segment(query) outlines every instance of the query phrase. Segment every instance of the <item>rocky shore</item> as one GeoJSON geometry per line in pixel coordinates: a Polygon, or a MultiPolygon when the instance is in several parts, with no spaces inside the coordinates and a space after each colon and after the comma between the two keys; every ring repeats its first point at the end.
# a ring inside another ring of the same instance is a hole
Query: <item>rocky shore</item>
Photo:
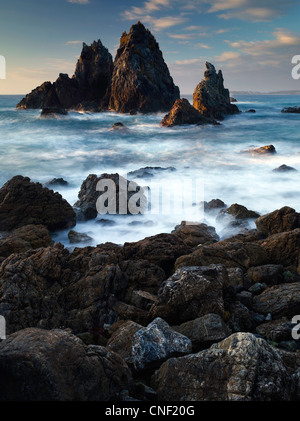
{"type": "MultiPolygon", "coordinates": [[[[182,222],[170,233],[164,233],[120,246],[109,243],[69,250],[59,243],[53,243],[51,231],[76,225],[76,212],[60,195],[24,177],[16,176],[0,189],[1,236],[0,243],[0,315],[6,318],[7,338],[0,342],[0,401],[32,400],[131,401],[184,401],[231,400],[237,401],[274,400],[296,400],[300,398],[300,361],[299,342],[292,337],[292,318],[300,312],[300,214],[288,206],[262,216],[238,204],[228,207],[220,199],[203,204],[206,213],[214,212],[227,223],[239,227],[236,235],[221,241],[214,228],[203,223],[192,225],[182,222]],[[255,220],[256,229],[248,229],[248,220],[255,220]],[[17,193],[19,206],[10,206],[17,193]]],[[[80,195],[90,205],[94,202],[85,182],[80,195]]]]}

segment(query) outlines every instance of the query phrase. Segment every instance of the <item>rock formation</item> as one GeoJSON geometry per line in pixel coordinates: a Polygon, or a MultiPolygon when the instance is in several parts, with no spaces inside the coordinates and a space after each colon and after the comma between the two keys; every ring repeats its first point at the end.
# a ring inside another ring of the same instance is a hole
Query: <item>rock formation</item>
{"type": "Polygon", "coordinates": [[[216,124],[216,121],[205,117],[197,110],[191,105],[187,99],[182,98],[181,100],[176,100],[171,110],[164,118],[161,123],[161,125],[167,127],[171,127],[179,125],[194,124],[198,125],[209,124],[216,124]]]}
{"type": "Polygon", "coordinates": [[[217,74],[215,67],[210,63],[206,62],[206,67],[207,69],[204,74],[205,78],[197,86],[193,95],[193,105],[205,118],[220,120],[225,116],[240,113],[236,105],[231,104],[229,91],[224,88],[224,81],[221,69],[217,74]]]}
{"type": "Polygon", "coordinates": [[[41,109],[87,109],[95,111],[100,111],[107,108],[108,104],[109,92],[113,68],[113,63],[112,56],[102,44],[100,40],[94,42],[88,47],[84,42],[81,54],[76,66],[75,72],[72,78],[65,74],[60,74],[55,83],[46,82],[22,99],[17,108],[28,109],[26,108],[41,109]]]}
{"type": "Polygon", "coordinates": [[[164,111],[169,111],[175,101],[180,96],[178,87],[175,86],[158,44],[152,34],[139,21],[138,24],[132,26],[128,34],[124,32],[121,38],[114,65],[109,106],[111,110],[117,111],[123,113],[131,113],[140,112],[144,113],[164,111]]]}

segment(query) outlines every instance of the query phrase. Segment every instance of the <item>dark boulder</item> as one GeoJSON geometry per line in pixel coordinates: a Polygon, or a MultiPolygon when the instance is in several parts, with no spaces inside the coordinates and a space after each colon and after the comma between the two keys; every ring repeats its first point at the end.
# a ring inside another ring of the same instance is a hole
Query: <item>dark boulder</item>
{"type": "Polygon", "coordinates": [[[62,197],[59,193],[55,193],[47,188],[44,188],[41,184],[31,182],[29,178],[20,176],[15,176],[4,185],[0,190],[0,230],[7,231],[27,225],[31,224],[44,225],[51,231],[68,228],[75,225],[75,214],[72,208],[62,197]]]}
{"type": "Polygon", "coordinates": [[[175,102],[171,110],[164,118],[161,123],[162,126],[167,127],[171,127],[181,125],[191,125],[216,124],[215,120],[210,119],[206,118],[197,110],[193,107],[187,99],[182,98],[175,101],[175,102]]]}
{"type": "Polygon", "coordinates": [[[109,106],[111,110],[117,111],[122,113],[139,112],[146,113],[164,111],[169,111],[174,103],[180,96],[178,87],[175,86],[158,44],[152,34],[139,22],[132,26],[128,34],[124,32],[121,38],[119,48],[114,63],[114,70],[112,78],[111,91],[109,106]]]}
{"type": "Polygon", "coordinates": [[[41,112],[41,117],[47,117],[47,118],[51,117],[55,117],[63,115],[63,116],[68,115],[68,113],[64,108],[58,107],[46,107],[48,108],[43,108],[41,112]]]}
{"type": "Polygon", "coordinates": [[[216,232],[214,227],[207,226],[206,224],[187,223],[186,221],[182,221],[180,225],[176,226],[172,234],[179,236],[184,242],[186,244],[191,247],[195,247],[201,244],[207,244],[207,243],[211,244],[220,240],[216,232]]]}
{"type": "Polygon", "coordinates": [[[64,330],[55,330],[49,331],[37,329],[25,329],[10,336],[4,341],[0,342],[0,401],[104,401],[119,400],[122,391],[128,389],[132,381],[130,371],[124,361],[116,354],[100,346],[87,346],[79,339],[64,330]]]}
{"type": "Polygon", "coordinates": [[[70,184],[62,178],[55,178],[45,183],[44,186],[49,188],[56,187],[66,187],[70,184]]]}
{"type": "Polygon", "coordinates": [[[254,156],[258,155],[262,155],[275,154],[276,152],[276,150],[274,146],[272,145],[269,145],[265,146],[256,148],[252,148],[248,150],[244,151],[241,152],[244,153],[248,153],[254,156]]]}
{"type": "Polygon", "coordinates": [[[284,164],[277,168],[272,171],[275,172],[280,173],[291,172],[296,172],[297,170],[295,168],[288,166],[284,164]]]}
{"type": "Polygon", "coordinates": [[[221,216],[230,215],[234,217],[235,219],[239,220],[252,219],[256,219],[260,217],[260,216],[257,212],[250,210],[249,210],[244,206],[237,204],[233,204],[228,208],[224,210],[221,210],[220,215],[221,216]]]}
{"type": "Polygon", "coordinates": [[[206,62],[206,67],[207,69],[204,74],[205,79],[198,84],[193,95],[193,105],[205,118],[216,120],[222,120],[227,115],[231,115],[239,113],[239,111],[236,105],[231,104],[229,90],[224,88],[224,81],[221,69],[217,74],[215,67],[210,63],[206,62]]]}
{"type": "Polygon", "coordinates": [[[287,107],[285,108],[280,112],[285,113],[300,114],[300,107],[295,106],[293,107],[287,107]]]}
{"type": "Polygon", "coordinates": [[[258,230],[261,234],[266,235],[270,235],[290,231],[300,227],[300,214],[296,212],[293,208],[287,207],[282,208],[262,216],[258,218],[255,222],[258,230]]]}

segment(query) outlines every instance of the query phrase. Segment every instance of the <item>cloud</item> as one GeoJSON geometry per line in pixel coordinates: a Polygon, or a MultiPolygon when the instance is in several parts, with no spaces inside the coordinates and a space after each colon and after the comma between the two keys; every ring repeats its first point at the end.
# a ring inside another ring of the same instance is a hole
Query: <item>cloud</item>
{"type": "Polygon", "coordinates": [[[76,40],[72,41],[69,41],[64,44],[66,45],[73,45],[82,44],[82,41],[76,40]]]}
{"type": "Polygon", "coordinates": [[[173,39],[186,40],[190,40],[195,38],[195,34],[168,34],[169,37],[173,39]]]}

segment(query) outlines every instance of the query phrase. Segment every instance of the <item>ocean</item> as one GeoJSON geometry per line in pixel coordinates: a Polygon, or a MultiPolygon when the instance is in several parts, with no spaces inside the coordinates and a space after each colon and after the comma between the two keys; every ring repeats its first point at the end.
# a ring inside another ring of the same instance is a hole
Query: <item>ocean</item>
{"type": "MultiPolygon", "coordinates": [[[[132,216],[112,215],[100,216],[96,219],[112,220],[112,225],[103,225],[96,220],[78,224],[74,230],[90,235],[93,239],[91,246],[109,241],[119,244],[138,240],[163,232],[169,233],[184,219],[196,222],[203,222],[199,203],[200,199],[207,201],[218,198],[228,205],[238,203],[262,214],[267,213],[284,206],[290,206],[300,211],[299,177],[300,171],[300,114],[281,114],[282,107],[300,106],[300,96],[268,95],[236,95],[237,105],[243,114],[228,117],[218,126],[187,126],[164,128],[159,124],[165,114],[137,115],[122,115],[111,112],[97,114],[70,112],[68,116],[48,119],[40,118],[40,110],[16,110],[15,106],[22,96],[0,96],[0,185],[16,175],[29,176],[33,181],[44,183],[54,178],[62,177],[69,183],[69,187],[60,187],[56,189],[71,205],[75,203],[82,183],[89,174],[118,173],[122,175],[144,167],[174,167],[177,171],[157,171],[151,179],[136,181],[150,187],[152,192],[160,188],[163,205],[170,203],[165,209],[155,205],[148,214],[132,216]],[[240,152],[253,147],[271,145],[275,146],[277,153],[269,156],[254,156],[240,152]],[[173,199],[187,193],[189,201],[182,212],[175,208],[173,199]],[[272,170],[284,164],[296,168],[298,172],[277,173],[272,170]],[[120,121],[130,130],[126,131],[110,131],[111,125],[120,121]],[[201,194],[195,194],[195,183],[199,185],[201,194]],[[249,109],[255,109],[257,113],[243,113],[249,109]]],[[[215,227],[222,239],[232,234],[213,216],[205,215],[204,222],[215,227]]],[[[54,239],[69,247],[68,230],[53,234],[54,239]]],[[[191,101],[193,97],[181,95],[191,101]]]]}

